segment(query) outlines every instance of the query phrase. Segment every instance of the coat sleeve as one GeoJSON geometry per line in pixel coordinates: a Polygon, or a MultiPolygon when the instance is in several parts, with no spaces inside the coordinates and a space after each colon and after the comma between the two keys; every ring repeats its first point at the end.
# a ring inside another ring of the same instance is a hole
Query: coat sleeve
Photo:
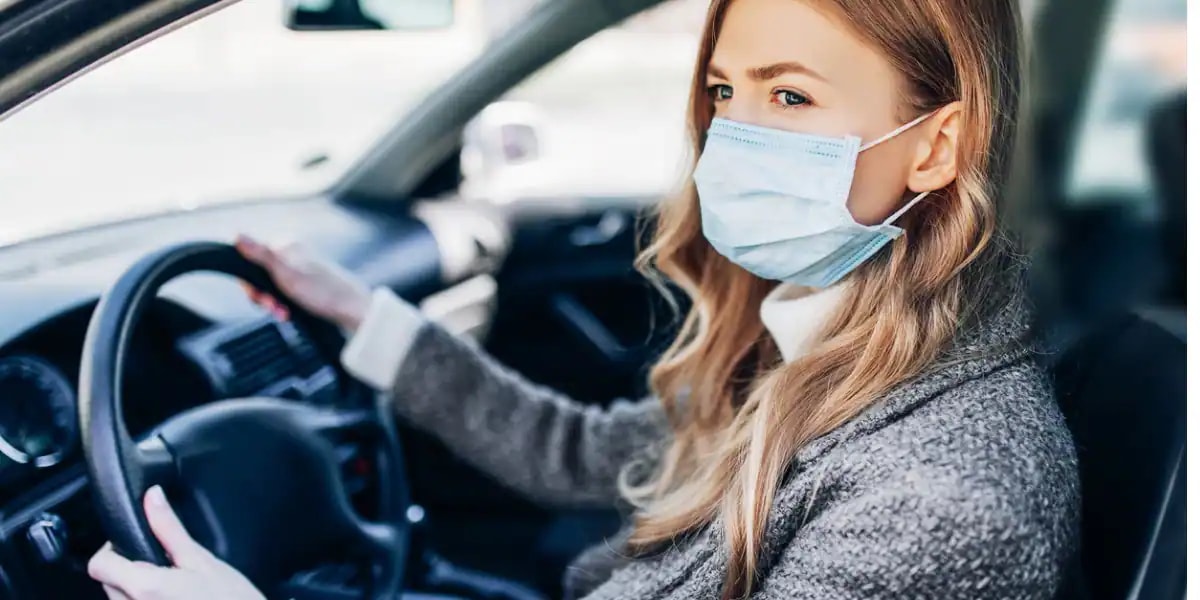
{"type": "Polygon", "coordinates": [[[656,400],[617,401],[605,408],[583,405],[545,387],[534,385],[488,356],[471,341],[456,336],[416,315],[414,308],[378,293],[368,317],[349,343],[342,359],[348,370],[391,396],[397,416],[441,439],[457,455],[505,485],[542,504],[578,507],[610,507],[619,501],[618,478],[623,466],[645,456],[667,438],[668,430],[662,405],[656,400]]]}
{"type": "Polygon", "coordinates": [[[812,518],[788,544],[754,596],[754,600],[815,599],[829,600],[956,599],[982,600],[1008,598],[1038,600],[1054,598],[1066,545],[1065,530],[1056,531],[1036,515],[1040,512],[1032,502],[996,491],[985,481],[964,481],[959,477],[930,470],[904,472],[892,481],[871,487],[844,501],[834,503],[812,518]]]}

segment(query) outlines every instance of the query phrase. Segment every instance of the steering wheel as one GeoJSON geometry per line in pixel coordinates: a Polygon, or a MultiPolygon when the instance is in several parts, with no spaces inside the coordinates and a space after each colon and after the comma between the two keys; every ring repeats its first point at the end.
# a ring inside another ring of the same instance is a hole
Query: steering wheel
{"type": "Polygon", "coordinates": [[[350,380],[337,359],[342,337],[335,327],[302,310],[278,291],[265,270],[243,258],[232,246],[201,241],[159,250],[135,263],[102,298],[88,327],[82,355],[79,407],[84,452],[100,522],[118,552],[129,558],[164,565],[171,564],[144,517],[141,498],[150,486],[163,484],[192,535],[212,551],[244,574],[271,598],[291,575],[335,559],[355,558],[371,565],[368,597],[378,600],[395,598],[401,590],[409,543],[409,530],[405,515],[407,496],[399,447],[388,410],[378,403],[352,408],[322,408],[288,400],[268,398],[226,399],[194,408],[169,419],[136,444],[123,423],[122,380],[127,374],[124,367],[135,327],[162,285],[182,274],[199,271],[220,272],[245,281],[285,303],[298,330],[312,341],[344,385],[350,380]],[[379,522],[366,521],[353,510],[342,482],[334,442],[349,437],[372,439],[381,450],[378,487],[382,493],[379,522]]]}

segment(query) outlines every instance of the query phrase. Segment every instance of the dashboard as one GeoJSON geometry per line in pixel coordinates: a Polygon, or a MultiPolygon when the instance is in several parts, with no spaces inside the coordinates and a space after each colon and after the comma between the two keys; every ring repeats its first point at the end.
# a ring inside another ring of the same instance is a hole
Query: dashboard
{"type": "MultiPolygon", "coordinates": [[[[82,343],[93,305],[86,305],[49,319],[27,334],[0,349],[0,503],[80,462],[80,453],[76,398],[82,343]]],[[[214,398],[214,381],[205,374],[197,359],[178,352],[178,341],[214,328],[213,324],[172,303],[160,300],[147,314],[134,338],[123,388],[130,430],[136,435],[176,413],[214,398]]]]}
{"type": "MultiPolygon", "coordinates": [[[[420,209],[416,217],[352,209],[320,198],[260,202],[134,221],[0,249],[0,598],[102,598],[99,588],[86,577],[86,561],[105,539],[93,510],[80,443],[76,398],[83,344],[91,314],[108,285],[133,262],[153,249],[188,239],[228,240],[243,232],[274,243],[297,238],[351,270],[371,285],[386,285],[410,301],[435,300],[477,325],[472,307],[479,305],[479,282],[472,279],[495,264],[488,256],[505,243],[498,230],[471,220],[472,212],[443,207],[420,209]],[[450,295],[454,282],[475,281],[450,295]]],[[[321,405],[375,401],[365,388],[346,389],[308,341],[290,323],[278,321],[248,301],[237,282],[226,276],[201,273],[186,275],[165,285],[134,331],[123,378],[122,395],[127,427],[136,439],[178,412],[223,398],[268,396],[321,405]]],[[[372,502],[370,448],[338,447],[351,500],[368,513],[372,502]]]]}
{"type": "Polygon", "coordinates": [[[74,446],[78,431],[72,411],[75,405],[71,386],[65,375],[53,365],[35,356],[19,356],[0,358],[0,396],[7,400],[0,408],[0,453],[4,458],[4,467],[14,464],[34,468],[43,468],[57,465],[74,446]]]}
{"type": "MultiPolygon", "coordinates": [[[[12,582],[11,597],[30,598],[17,581],[32,573],[57,573],[52,577],[38,577],[38,597],[77,597],[92,585],[83,577],[86,560],[105,540],[91,509],[80,443],[76,400],[80,353],[91,309],[92,304],[60,315],[0,350],[0,542],[16,554],[0,566],[12,582]]],[[[313,346],[290,324],[265,315],[229,322],[212,322],[168,300],[159,300],[143,317],[132,340],[122,388],[127,428],[136,439],[173,415],[202,404],[224,398],[268,396],[321,405],[371,402],[367,391],[345,394],[332,367],[321,359],[313,346]]],[[[355,465],[369,454],[348,444],[342,455],[347,486],[364,495],[354,501],[369,504],[369,473],[355,471],[355,465]]]]}

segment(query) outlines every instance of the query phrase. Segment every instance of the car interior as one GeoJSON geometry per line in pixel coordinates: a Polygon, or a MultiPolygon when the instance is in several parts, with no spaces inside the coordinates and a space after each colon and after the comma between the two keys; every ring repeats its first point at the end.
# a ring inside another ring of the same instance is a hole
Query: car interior
{"type": "MultiPolygon", "coordinates": [[[[162,481],[200,538],[280,598],[560,598],[562,573],[575,555],[615,531],[622,516],[617,510],[579,511],[537,506],[460,460],[433,437],[388,417],[384,400],[341,372],[336,356],[341,333],[298,312],[281,322],[249,302],[237,280],[272,285],[226,245],[240,232],[267,238],[287,232],[376,286],[386,286],[522,375],[593,406],[646,395],[648,367],[671,340],[679,313],[632,267],[660,197],[606,195],[485,203],[462,197],[463,130],[489,104],[583,40],[657,4],[660,0],[546,0],[393,126],[328,190],[309,196],[269,196],[196,210],[143,216],[0,246],[0,585],[0,598],[103,598],[103,591],[86,576],[86,560],[109,538],[134,556],[163,558],[138,510],[141,490],[162,481]],[[176,456],[180,447],[218,449],[176,456]]],[[[1112,150],[1146,159],[1152,182],[1135,200],[1103,191],[1081,200],[1068,189],[1071,159],[1090,141],[1081,131],[1115,0],[1043,0],[1030,20],[1031,98],[1009,198],[1011,226],[1031,245],[1032,286],[1046,348],[1044,356],[1079,451],[1083,491],[1081,552],[1063,598],[1184,598],[1186,426],[1185,93],[1160,98],[1144,120],[1145,144],[1112,150]],[[1133,204],[1153,206],[1149,217],[1129,209],[1133,204]]],[[[212,0],[125,0],[113,4],[74,0],[0,1],[0,125],[83,70],[144,38],[221,7],[212,0]]]]}

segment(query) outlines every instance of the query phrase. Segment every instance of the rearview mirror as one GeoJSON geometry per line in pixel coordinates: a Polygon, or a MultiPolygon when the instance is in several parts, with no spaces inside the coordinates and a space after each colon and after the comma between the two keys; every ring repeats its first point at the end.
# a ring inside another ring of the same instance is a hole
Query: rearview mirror
{"type": "Polygon", "coordinates": [[[285,24],[289,29],[298,30],[336,31],[355,30],[423,30],[447,28],[454,24],[454,0],[285,0],[285,24]]]}

